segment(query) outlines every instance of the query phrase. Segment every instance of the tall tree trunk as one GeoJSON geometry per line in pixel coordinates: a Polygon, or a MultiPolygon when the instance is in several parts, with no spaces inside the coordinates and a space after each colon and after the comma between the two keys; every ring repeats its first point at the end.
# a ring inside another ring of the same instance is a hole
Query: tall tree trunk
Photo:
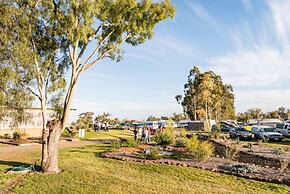
{"type": "Polygon", "coordinates": [[[60,171],[58,165],[58,144],[61,134],[61,122],[58,120],[53,120],[48,122],[47,127],[48,129],[47,144],[45,144],[45,150],[42,150],[46,152],[45,154],[46,158],[45,159],[42,163],[42,168],[43,172],[48,173],[52,173],[52,174],[61,172],[60,171]]]}
{"type": "Polygon", "coordinates": [[[47,162],[47,143],[48,145],[47,139],[49,132],[47,128],[47,113],[46,104],[43,99],[41,102],[42,119],[42,125],[43,129],[42,130],[42,154],[41,167],[43,171],[43,167],[47,162]]]}

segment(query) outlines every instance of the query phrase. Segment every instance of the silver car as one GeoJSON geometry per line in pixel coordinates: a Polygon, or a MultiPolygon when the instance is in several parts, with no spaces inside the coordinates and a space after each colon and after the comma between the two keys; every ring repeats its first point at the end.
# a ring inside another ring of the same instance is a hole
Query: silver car
{"type": "Polygon", "coordinates": [[[283,135],[275,130],[275,128],[269,127],[262,127],[258,129],[256,135],[257,133],[258,138],[261,139],[272,141],[282,141],[284,137],[283,136],[283,135]]]}

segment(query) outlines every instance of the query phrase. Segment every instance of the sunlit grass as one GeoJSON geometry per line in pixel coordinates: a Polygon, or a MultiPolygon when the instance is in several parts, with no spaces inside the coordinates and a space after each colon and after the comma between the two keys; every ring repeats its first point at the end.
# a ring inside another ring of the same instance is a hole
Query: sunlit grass
{"type": "MultiPolygon", "coordinates": [[[[217,173],[210,172],[192,168],[173,166],[158,164],[143,164],[131,162],[126,162],[102,158],[100,157],[101,153],[111,149],[110,144],[97,144],[79,148],[73,148],[60,151],[60,167],[64,170],[61,174],[55,175],[46,175],[39,173],[28,175],[14,188],[13,192],[18,193],[103,193],[154,193],[158,194],[163,193],[287,193],[287,187],[282,185],[273,184],[255,181],[217,173]]],[[[6,164],[0,164],[0,186],[12,179],[16,176],[4,174],[4,170],[11,167],[13,163],[6,162],[6,164]]],[[[40,157],[39,153],[34,153],[20,159],[19,161],[28,163],[39,162],[40,157]]]]}

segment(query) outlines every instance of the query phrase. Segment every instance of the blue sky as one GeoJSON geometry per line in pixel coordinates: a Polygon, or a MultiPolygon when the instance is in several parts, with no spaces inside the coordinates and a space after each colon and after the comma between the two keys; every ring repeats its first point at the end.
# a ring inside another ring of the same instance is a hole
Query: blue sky
{"type": "Polygon", "coordinates": [[[236,111],[244,111],[251,107],[258,107],[268,111],[282,106],[289,107],[290,98],[290,41],[290,0],[237,0],[233,1],[225,0],[171,0],[176,8],[176,17],[172,20],[168,20],[156,26],[154,38],[137,47],[123,45],[124,52],[124,59],[118,63],[108,60],[103,61],[82,75],[75,95],[73,105],[77,110],[72,115],[73,119],[82,112],[91,111],[97,114],[104,112],[110,112],[114,117],[125,118],[143,119],[150,115],[158,116],[165,115],[170,115],[174,112],[182,112],[182,108],[176,102],[174,98],[176,94],[183,94],[183,87],[186,82],[189,71],[194,65],[198,65],[203,71],[212,70],[223,77],[225,82],[233,85],[236,98],[236,111]]]}

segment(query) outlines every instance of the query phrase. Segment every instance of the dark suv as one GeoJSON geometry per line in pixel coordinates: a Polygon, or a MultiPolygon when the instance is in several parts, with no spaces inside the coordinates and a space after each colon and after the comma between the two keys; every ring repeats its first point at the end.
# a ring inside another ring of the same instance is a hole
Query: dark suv
{"type": "Polygon", "coordinates": [[[243,127],[236,127],[238,128],[234,128],[230,129],[229,133],[231,138],[237,138],[242,139],[249,140],[253,138],[253,134],[247,130],[243,127]]]}

